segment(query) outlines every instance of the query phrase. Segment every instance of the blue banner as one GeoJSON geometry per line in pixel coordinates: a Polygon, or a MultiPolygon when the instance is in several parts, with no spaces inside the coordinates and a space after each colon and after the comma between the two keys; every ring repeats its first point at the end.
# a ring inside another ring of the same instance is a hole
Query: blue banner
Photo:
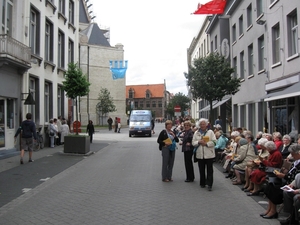
{"type": "Polygon", "coordinates": [[[119,79],[120,79],[124,78],[126,73],[128,62],[126,59],[125,64],[124,65],[124,61],[110,61],[110,69],[112,73],[112,77],[114,80],[119,79]]]}

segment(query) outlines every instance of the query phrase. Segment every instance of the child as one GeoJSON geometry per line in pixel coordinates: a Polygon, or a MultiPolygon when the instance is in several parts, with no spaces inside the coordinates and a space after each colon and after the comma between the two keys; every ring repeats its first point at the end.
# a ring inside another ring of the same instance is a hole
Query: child
{"type": "Polygon", "coordinates": [[[118,122],[118,133],[120,133],[121,125],[121,124],[122,123],[118,122]]]}

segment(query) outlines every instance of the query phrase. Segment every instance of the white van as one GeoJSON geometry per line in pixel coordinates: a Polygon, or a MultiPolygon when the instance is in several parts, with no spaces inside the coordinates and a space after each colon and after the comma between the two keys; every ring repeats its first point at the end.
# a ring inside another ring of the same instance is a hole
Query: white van
{"type": "Polygon", "coordinates": [[[149,135],[150,138],[151,136],[151,126],[152,114],[150,110],[133,110],[131,113],[129,121],[129,137],[131,137],[133,135],[149,135]]]}

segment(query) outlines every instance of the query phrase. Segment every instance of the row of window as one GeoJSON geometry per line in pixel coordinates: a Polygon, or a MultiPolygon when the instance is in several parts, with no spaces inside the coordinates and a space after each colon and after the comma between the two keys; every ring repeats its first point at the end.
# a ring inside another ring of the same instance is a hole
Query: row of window
{"type": "Polygon", "coordinates": [[[133,102],[129,101],[128,104],[129,106],[130,104],[132,109],[133,107],[134,106],[134,108],[144,108],[144,106],[147,108],[156,107],[160,107],[161,109],[162,105],[162,101],[146,101],[144,105],[144,101],[134,101],[134,105],[133,104],[133,102]]]}
{"type": "MultiPolygon", "coordinates": [[[[130,99],[135,98],[134,91],[131,87],[128,93],[130,99]]],[[[145,94],[145,98],[147,98],[147,99],[152,97],[150,90],[146,90],[145,94]]]]}
{"type": "MultiPolygon", "coordinates": [[[[65,68],[65,43],[68,42],[68,63],[73,62],[74,60],[74,42],[71,38],[66,39],[64,32],[60,29],[58,29],[57,43],[54,43],[55,38],[54,37],[54,24],[50,19],[46,17],[45,20],[45,30],[44,57],[45,61],[49,62],[54,63],[54,50],[57,49],[57,64],[58,68],[65,68]]],[[[40,56],[40,52],[41,48],[40,44],[41,30],[41,16],[39,11],[33,6],[31,6],[30,21],[30,34],[29,39],[30,41],[29,46],[30,44],[32,54],[40,56]]],[[[74,3],[70,1],[72,10],[74,9],[74,3]]]]}
{"type": "MultiPolygon", "coordinates": [[[[44,121],[49,121],[52,117],[53,119],[53,108],[54,96],[53,92],[54,88],[52,83],[47,81],[44,84],[44,96],[40,96],[39,93],[39,84],[40,80],[34,77],[30,77],[30,80],[29,85],[30,91],[33,95],[36,102],[36,104],[34,105],[30,105],[29,108],[29,112],[33,114],[33,118],[36,118],[36,110],[40,109],[39,101],[37,101],[37,97],[38,98],[44,97],[44,121]]],[[[65,94],[63,90],[62,86],[58,85],[57,88],[57,96],[56,94],[57,102],[57,111],[56,115],[60,115],[64,116],[64,103],[65,105],[64,98],[65,94]]]]}
{"type": "MultiPolygon", "coordinates": [[[[287,15],[287,34],[288,40],[286,44],[288,45],[288,51],[287,49],[288,58],[298,54],[298,30],[297,13],[296,9],[291,12],[291,13],[287,15]]],[[[273,67],[281,64],[281,53],[282,48],[280,44],[280,24],[278,23],[272,27],[272,34],[271,38],[272,44],[271,43],[272,57],[270,60],[272,60],[273,67]]],[[[265,38],[263,34],[262,36],[258,38],[257,43],[258,68],[258,72],[264,71],[265,67],[265,38]]],[[[246,74],[245,63],[245,59],[244,61],[245,54],[243,50],[239,55],[240,59],[240,69],[241,70],[237,71],[237,56],[233,56],[233,66],[235,69],[234,77],[238,77],[237,75],[239,72],[239,78],[244,79],[246,74]]],[[[253,67],[255,67],[253,49],[253,43],[248,46],[248,70],[247,75],[249,76],[253,75],[253,67]]],[[[234,39],[232,44],[236,44],[235,43],[234,39]]]]}

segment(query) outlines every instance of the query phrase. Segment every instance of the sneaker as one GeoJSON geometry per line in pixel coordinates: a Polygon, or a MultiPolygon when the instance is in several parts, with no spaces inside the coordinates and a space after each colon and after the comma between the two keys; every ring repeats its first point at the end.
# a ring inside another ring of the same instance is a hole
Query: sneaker
{"type": "Polygon", "coordinates": [[[33,162],[35,160],[29,159],[28,163],[29,162],[33,162]]]}
{"type": "Polygon", "coordinates": [[[20,164],[24,164],[23,159],[20,159],[20,164]]]}

